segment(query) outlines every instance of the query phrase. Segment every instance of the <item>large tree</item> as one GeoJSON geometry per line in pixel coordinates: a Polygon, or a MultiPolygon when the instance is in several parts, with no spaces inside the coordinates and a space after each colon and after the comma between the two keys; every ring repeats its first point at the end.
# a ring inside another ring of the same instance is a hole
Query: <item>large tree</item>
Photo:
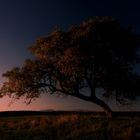
{"type": "Polygon", "coordinates": [[[23,96],[25,96],[29,104],[34,98],[38,98],[40,94],[44,93],[48,93],[52,94],[56,93],[59,94],[61,93],[72,96],[77,97],[86,101],[92,102],[102,107],[108,116],[112,116],[112,111],[110,108],[96,93],[97,89],[103,89],[103,96],[108,97],[108,98],[113,94],[116,100],[124,104],[125,99],[134,99],[135,97],[140,95],[140,77],[138,74],[134,73],[133,68],[135,64],[139,63],[139,59],[137,51],[140,44],[139,36],[133,32],[130,28],[125,28],[116,20],[110,17],[97,17],[97,18],[82,22],[79,26],[75,26],[71,27],[68,31],[57,30],[51,33],[49,36],[38,39],[35,44],[31,47],[29,49],[35,57],[35,59],[31,60],[30,59],[26,60],[23,66],[19,68],[14,68],[2,75],[8,79],[1,88],[1,96],[9,95],[10,97],[18,99],[23,96]],[[87,89],[87,92],[83,93],[83,89],[87,89]]]}

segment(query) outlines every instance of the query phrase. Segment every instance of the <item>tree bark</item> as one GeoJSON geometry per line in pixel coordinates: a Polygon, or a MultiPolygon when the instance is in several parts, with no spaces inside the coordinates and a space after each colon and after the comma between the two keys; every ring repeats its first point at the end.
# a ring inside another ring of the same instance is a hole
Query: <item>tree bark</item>
{"type": "Polygon", "coordinates": [[[63,93],[67,93],[65,94],[70,95],[78,98],[89,102],[95,103],[95,104],[100,106],[101,107],[102,107],[105,112],[107,117],[109,118],[113,117],[113,112],[109,106],[103,101],[95,96],[95,94],[92,94],[92,96],[86,96],[82,94],[81,94],[78,92],[73,93],[67,92],[63,90],[59,89],[57,89],[55,90],[63,93]]]}
{"type": "Polygon", "coordinates": [[[104,111],[107,117],[109,118],[113,117],[113,112],[109,106],[103,101],[95,96],[93,97],[88,97],[81,94],[68,94],[70,95],[81,99],[89,102],[95,103],[95,104],[100,106],[104,111]]]}
{"type": "Polygon", "coordinates": [[[109,106],[103,101],[95,96],[94,95],[93,103],[94,103],[98,105],[103,108],[103,109],[105,112],[107,117],[109,118],[113,117],[113,112],[109,106]]]}

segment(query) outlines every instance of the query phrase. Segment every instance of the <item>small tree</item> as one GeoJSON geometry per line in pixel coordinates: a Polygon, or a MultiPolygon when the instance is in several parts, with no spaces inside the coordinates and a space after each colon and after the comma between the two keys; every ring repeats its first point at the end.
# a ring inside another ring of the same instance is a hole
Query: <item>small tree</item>
{"type": "Polygon", "coordinates": [[[103,96],[108,97],[113,94],[115,95],[117,101],[124,103],[124,99],[127,98],[134,99],[140,92],[140,77],[133,72],[133,65],[139,62],[137,52],[139,44],[139,36],[134,33],[129,29],[123,28],[120,23],[116,20],[112,18],[108,17],[97,17],[97,18],[86,21],[82,23],[78,26],[73,26],[66,32],[59,30],[53,32],[47,37],[42,38],[38,39],[34,46],[29,48],[32,53],[36,58],[32,60],[26,60],[24,64],[21,68],[15,68],[9,71],[2,75],[8,79],[3,85],[1,89],[1,96],[9,95],[10,97],[18,99],[23,96],[25,96],[29,104],[33,98],[38,98],[41,93],[52,93],[50,94],[58,93],[56,94],[62,93],[68,95],[74,96],[87,101],[92,102],[102,107],[108,116],[112,116],[112,111],[107,104],[96,95],[96,90],[100,88],[104,90],[103,96]],[[90,95],[81,91],[85,88],[88,88],[90,95]]]}

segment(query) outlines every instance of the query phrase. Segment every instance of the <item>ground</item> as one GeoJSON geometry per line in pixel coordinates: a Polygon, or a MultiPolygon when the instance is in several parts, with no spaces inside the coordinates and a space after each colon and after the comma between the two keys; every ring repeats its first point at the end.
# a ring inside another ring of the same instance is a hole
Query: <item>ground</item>
{"type": "Polygon", "coordinates": [[[15,115],[4,116],[1,115],[0,120],[0,140],[132,140],[139,140],[140,138],[140,119],[138,114],[138,116],[134,116],[130,115],[130,116],[123,115],[111,118],[107,118],[103,115],[96,113],[87,113],[69,112],[71,113],[63,112],[59,112],[55,113],[51,112],[49,113],[43,114],[36,114],[32,113],[28,115],[27,114],[15,115]]]}

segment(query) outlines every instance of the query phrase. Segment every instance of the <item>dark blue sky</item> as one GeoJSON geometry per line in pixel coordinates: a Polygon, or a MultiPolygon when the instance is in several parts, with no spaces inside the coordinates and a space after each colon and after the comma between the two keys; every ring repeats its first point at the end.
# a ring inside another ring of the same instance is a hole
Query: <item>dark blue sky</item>
{"type": "MultiPolygon", "coordinates": [[[[137,33],[140,33],[140,7],[139,9],[140,4],[139,0],[79,0],[0,0],[0,67],[0,74],[1,74],[15,66],[21,65],[26,58],[31,57],[30,53],[27,50],[28,47],[34,43],[37,38],[47,35],[57,27],[59,27],[65,30],[72,25],[78,24],[82,21],[96,16],[111,16],[120,20],[122,24],[126,27],[132,25],[134,29],[137,33]]],[[[94,108],[94,106],[91,107],[91,104],[90,104],[77,100],[72,101],[72,99],[68,97],[68,99],[60,99],[60,101],[55,97],[47,97],[48,104],[43,103],[42,108],[56,108],[60,109],[67,108],[65,109],[81,108],[85,105],[85,108],[94,108]]],[[[4,109],[20,109],[20,107],[26,109],[26,106],[17,104],[18,107],[14,106],[9,108],[4,109]]],[[[9,98],[1,99],[2,103],[0,107],[1,109],[7,102],[9,98]]],[[[36,109],[32,104],[28,109],[32,108],[36,109]]],[[[45,101],[46,98],[43,96],[41,101],[45,101]]],[[[41,106],[38,100],[38,106],[41,106]]],[[[2,83],[3,79],[0,78],[2,83]]]]}

